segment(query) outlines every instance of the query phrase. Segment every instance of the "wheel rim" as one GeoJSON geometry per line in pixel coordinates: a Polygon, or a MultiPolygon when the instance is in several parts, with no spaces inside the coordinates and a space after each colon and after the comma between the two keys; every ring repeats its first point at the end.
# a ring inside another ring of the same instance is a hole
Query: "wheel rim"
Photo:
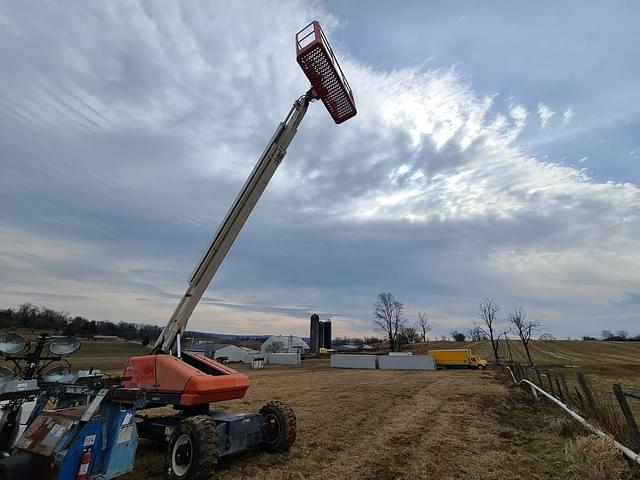
{"type": "Polygon", "coordinates": [[[266,439],[267,443],[275,443],[278,438],[280,430],[280,425],[276,416],[272,414],[268,414],[266,417],[267,426],[266,424],[266,439]]]}
{"type": "Polygon", "coordinates": [[[186,434],[182,434],[174,444],[172,451],[172,471],[178,476],[183,476],[188,472],[192,462],[193,456],[193,445],[190,437],[186,434]]]}

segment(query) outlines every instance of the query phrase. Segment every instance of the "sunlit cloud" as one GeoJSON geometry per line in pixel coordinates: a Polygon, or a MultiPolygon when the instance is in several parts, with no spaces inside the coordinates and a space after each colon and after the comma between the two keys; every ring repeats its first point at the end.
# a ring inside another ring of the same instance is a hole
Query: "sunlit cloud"
{"type": "MultiPolygon", "coordinates": [[[[316,311],[336,319],[335,334],[371,333],[371,303],[379,291],[392,291],[406,304],[408,313],[431,311],[443,328],[474,316],[479,298],[487,294],[549,313],[549,331],[580,319],[580,329],[588,330],[620,313],[605,310],[640,284],[640,190],[632,182],[602,182],[583,171],[526,150],[521,140],[533,130],[541,136],[553,132],[553,112],[548,105],[514,101],[505,106],[495,94],[480,93],[460,68],[375,68],[351,54],[345,42],[333,45],[355,93],[359,115],[337,127],[319,102],[313,103],[288,154],[196,312],[189,328],[232,333],[307,333],[307,315],[316,311]],[[528,126],[529,113],[538,118],[542,130],[528,126]]],[[[11,67],[0,78],[0,152],[3,174],[0,178],[0,307],[30,301],[97,318],[164,324],[186,285],[187,277],[279,121],[308,85],[293,58],[292,32],[319,17],[330,38],[348,25],[319,5],[292,1],[267,5],[236,3],[221,6],[214,3],[118,4],[83,3],[66,16],[56,4],[36,8],[18,3],[0,9],[2,22],[0,60],[11,67]]],[[[575,123],[572,107],[562,113],[562,124],[575,123]]]]}

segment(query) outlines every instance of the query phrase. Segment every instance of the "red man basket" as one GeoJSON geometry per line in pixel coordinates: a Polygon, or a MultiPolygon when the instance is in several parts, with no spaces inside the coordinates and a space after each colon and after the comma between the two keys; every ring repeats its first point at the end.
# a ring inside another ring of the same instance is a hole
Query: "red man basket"
{"type": "Polygon", "coordinates": [[[322,101],[337,125],[356,115],[357,112],[352,91],[318,22],[314,21],[296,34],[296,40],[297,60],[311,83],[314,95],[322,100],[322,101]]]}

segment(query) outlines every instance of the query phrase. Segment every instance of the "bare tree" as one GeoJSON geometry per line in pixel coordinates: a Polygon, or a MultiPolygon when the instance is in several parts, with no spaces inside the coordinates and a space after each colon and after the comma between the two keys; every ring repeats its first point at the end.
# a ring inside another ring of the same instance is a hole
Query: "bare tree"
{"type": "Polygon", "coordinates": [[[526,313],[522,306],[514,306],[512,313],[510,315],[510,321],[514,328],[515,333],[517,333],[523,345],[530,365],[535,366],[530,353],[529,344],[532,337],[533,332],[543,325],[541,320],[526,321],[526,313]]]}
{"type": "Polygon", "coordinates": [[[615,335],[609,330],[602,330],[601,332],[601,336],[603,340],[607,340],[613,337],[615,335]]]}
{"type": "Polygon", "coordinates": [[[490,339],[496,363],[500,362],[498,347],[499,347],[499,335],[496,329],[496,315],[499,309],[494,298],[485,297],[480,304],[480,320],[474,322],[474,326],[480,329],[490,339]]]}
{"type": "Polygon", "coordinates": [[[451,337],[453,338],[455,342],[465,342],[466,340],[466,335],[463,333],[456,330],[455,330],[451,332],[451,337]]]}
{"type": "Polygon", "coordinates": [[[427,333],[431,331],[432,327],[429,323],[427,317],[426,313],[422,312],[418,312],[417,317],[417,329],[421,336],[422,342],[426,342],[426,337],[427,333]]]}
{"type": "Polygon", "coordinates": [[[474,328],[468,330],[467,334],[468,338],[472,341],[481,341],[488,340],[489,338],[480,327],[476,326],[474,326],[474,328]]]}
{"type": "Polygon", "coordinates": [[[410,344],[414,343],[418,341],[420,337],[418,332],[415,327],[409,326],[402,326],[399,336],[399,342],[402,344],[410,344]]]}
{"type": "Polygon", "coordinates": [[[396,300],[390,292],[378,294],[378,298],[374,303],[374,321],[376,330],[385,335],[389,341],[392,351],[399,351],[398,335],[406,321],[403,314],[404,307],[402,303],[396,300]]]}

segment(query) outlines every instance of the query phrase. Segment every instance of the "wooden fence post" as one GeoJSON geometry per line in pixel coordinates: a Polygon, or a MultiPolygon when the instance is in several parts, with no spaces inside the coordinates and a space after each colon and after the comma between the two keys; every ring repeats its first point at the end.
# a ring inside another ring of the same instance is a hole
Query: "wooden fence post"
{"type": "Polygon", "coordinates": [[[537,376],[538,382],[538,386],[539,384],[540,388],[544,389],[544,387],[540,373],[537,367],[533,367],[533,369],[535,373],[537,376]]]}
{"type": "Polygon", "coordinates": [[[554,390],[553,381],[552,377],[550,373],[547,374],[547,378],[549,385],[549,392],[552,396],[557,398],[558,397],[555,392],[554,390]]]}
{"type": "Polygon", "coordinates": [[[599,416],[597,411],[594,397],[593,392],[589,383],[587,379],[583,373],[580,372],[576,374],[579,385],[580,384],[581,388],[587,408],[591,414],[593,419],[597,421],[599,420],[599,416]]]}
{"type": "Polygon", "coordinates": [[[517,381],[523,380],[522,379],[522,372],[519,364],[513,364],[513,370],[517,381]]]}
{"type": "Polygon", "coordinates": [[[568,385],[567,384],[566,379],[563,374],[562,376],[561,374],[560,379],[566,400],[567,404],[571,404],[571,396],[569,393],[568,385]]]}
{"type": "Polygon", "coordinates": [[[562,389],[561,386],[559,378],[556,378],[555,381],[559,399],[564,403],[568,403],[567,398],[566,400],[562,389]]]}
{"type": "Polygon", "coordinates": [[[578,406],[580,412],[584,413],[585,408],[584,401],[580,392],[577,386],[575,386],[574,389],[575,390],[576,406],[578,406]]]}
{"type": "Polygon", "coordinates": [[[640,432],[639,430],[633,414],[627,402],[624,391],[622,389],[619,384],[613,384],[613,390],[615,395],[622,410],[624,416],[629,428],[631,435],[632,442],[634,443],[634,448],[640,448],[640,432]]]}
{"type": "Polygon", "coordinates": [[[538,394],[535,388],[531,385],[530,386],[532,395],[533,395],[534,400],[538,400],[538,394]]]}

